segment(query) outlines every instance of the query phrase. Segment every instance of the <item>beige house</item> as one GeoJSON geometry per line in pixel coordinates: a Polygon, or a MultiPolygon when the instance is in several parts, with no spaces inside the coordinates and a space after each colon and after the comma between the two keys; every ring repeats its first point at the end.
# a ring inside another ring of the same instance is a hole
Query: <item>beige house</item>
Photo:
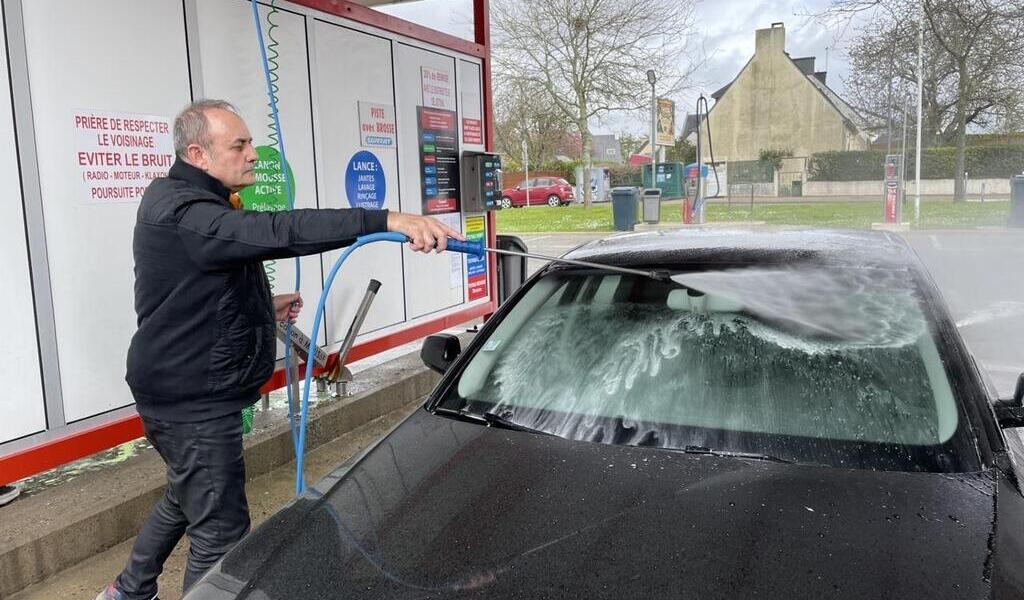
{"type": "MultiPolygon", "coordinates": [[[[806,157],[817,152],[836,150],[863,150],[868,148],[870,141],[865,121],[859,114],[826,85],[826,73],[814,71],[814,57],[792,59],[785,51],[785,29],[782,23],[775,23],[769,28],[757,30],[755,54],[731,83],[711,95],[715,102],[709,114],[715,162],[757,160],[762,150],[788,150],[795,157],[806,157]]],[[[701,151],[705,161],[710,159],[706,143],[701,151]]],[[[702,133],[706,136],[706,126],[702,125],[702,133]]]]}

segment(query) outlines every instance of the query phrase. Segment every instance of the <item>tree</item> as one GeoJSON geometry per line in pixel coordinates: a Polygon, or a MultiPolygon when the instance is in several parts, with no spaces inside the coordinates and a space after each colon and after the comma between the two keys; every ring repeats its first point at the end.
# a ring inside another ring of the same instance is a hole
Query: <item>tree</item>
{"type": "Polygon", "coordinates": [[[506,168],[517,167],[522,168],[522,142],[526,142],[530,163],[534,165],[553,161],[558,153],[563,152],[573,126],[572,122],[556,111],[551,111],[544,99],[544,91],[531,82],[497,76],[495,88],[501,91],[494,97],[495,139],[497,150],[506,157],[506,168]]]}
{"type": "Polygon", "coordinates": [[[850,50],[851,75],[847,83],[850,102],[867,115],[888,122],[890,131],[896,131],[891,115],[902,115],[906,95],[916,94],[917,30],[919,5],[924,13],[923,90],[922,141],[926,144],[952,143],[956,147],[955,198],[962,201],[966,196],[964,169],[966,162],[966,139],[968,127],[1002,130],[1021,122],[1024,109],[1020,90],[1024,80],[1024,0],[899,0],[834,0],[826,16],[843,18],[870,10],[873,17],[868,25],[861,29],[850,50]]]}
{"type": "Polygon", "coordinates": [[[618,137],[623,162],[628,162],[630,156],[636,153],[648,141],[647,137],[626,132],[622,132],[618,137]]]}
{"type": "MultiPolygon", "coordinates": [[[[590,166],[591,144],[590,121],[616,111],[633,111],[647,116],[650,104],[650,88],[644,72],[652,68],[658,76],[658,90],[661,96],[673,95],[684,88],[688,76],[698,63],[691,60],[685,70],[681,67],[693,36],[694,0],[495,0],[491,7],[495,73],[502,79],[522,82],[530,88],[543,90],[543,97],[552,112],[573,123],[582,140],[581,157],[590,166]]],[[[585,206],[590,207],[593,196],[585,185],[585,206]]]]}
{"type": "Polygon", "coordinates": [[[666,162],[682,162],[684,165],[696,162],[696,147],[687,141],[681,136],[676,136],[674,146],[666,147],[665,158],[666,162]]]}

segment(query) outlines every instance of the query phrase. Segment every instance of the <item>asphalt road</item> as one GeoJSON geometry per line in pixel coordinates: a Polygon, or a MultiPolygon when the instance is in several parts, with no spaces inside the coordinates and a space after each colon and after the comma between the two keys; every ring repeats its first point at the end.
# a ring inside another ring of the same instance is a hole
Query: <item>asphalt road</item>
{"type": "MultiPolygon", "coordinates": [[[[988,229],[982,230],[911,232],[904,234],[931,273],[972,352],[991,377],[1002,397],[1011,396],[1018,375],[1024,371],[1024,230],[988,229]]],[[[585,242],[611,234],[605,233],[567,233],[521,236],[531,253],[558,256],[585,242]]],[[[531,273],[543,265],[544,261],[531,259],[528,266],[531,273]]]]}

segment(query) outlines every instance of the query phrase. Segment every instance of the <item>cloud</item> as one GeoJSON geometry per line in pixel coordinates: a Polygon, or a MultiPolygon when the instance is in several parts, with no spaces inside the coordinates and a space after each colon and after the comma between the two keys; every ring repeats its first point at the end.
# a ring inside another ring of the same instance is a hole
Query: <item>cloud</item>
{"type": "MultiPolygon", "coordinates": [[[[708,95],[732,81],[753,54],[755,43],[755,31],[777,22],[785,22],[787,51],[795,57],[816,56],[816,70],[828,70],[828,85],[842,95],[849,68],[843,47],[853,37],[858,23],[862,23],[867,17],[860,17],[851,25],[844,22],[825,22],[814,17],[829,7],[832,0],[698,0],[696,8],[697,19],[695,26],[706,56],[705,64],[693,74],[693,90],[682,94],[677,99],[677,120],[680,124],[684,115],[692,112],[699,93],[708,95]]],[[[377,8],[383,12],[467,39],[472,39],[472,0],[421,0],[377,8]]],[[[630,115],[611,115],[594,124],[596,133],[627,131],[645,133],[645,126],[630,115]]]]}

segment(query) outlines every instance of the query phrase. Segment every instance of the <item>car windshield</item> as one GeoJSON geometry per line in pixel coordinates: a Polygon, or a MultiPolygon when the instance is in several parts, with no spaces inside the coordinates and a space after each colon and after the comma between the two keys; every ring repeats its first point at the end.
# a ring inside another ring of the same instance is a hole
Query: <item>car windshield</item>
{"type": "Polygon", "coordinates": [[[930,322],[909,272],[862,269],[783,270],[757,267],[676,274],[671,281],[590,271],[555,270],[538,279],[494,328],[474,345],[475,351],[440,400],[441,408],[500,418],[504,422],[574,440],[686,450],[765,455],[789,461],[883,470],[954,471],[975,468],[978,455],[961,425],[960,411],[930,322]]]}

